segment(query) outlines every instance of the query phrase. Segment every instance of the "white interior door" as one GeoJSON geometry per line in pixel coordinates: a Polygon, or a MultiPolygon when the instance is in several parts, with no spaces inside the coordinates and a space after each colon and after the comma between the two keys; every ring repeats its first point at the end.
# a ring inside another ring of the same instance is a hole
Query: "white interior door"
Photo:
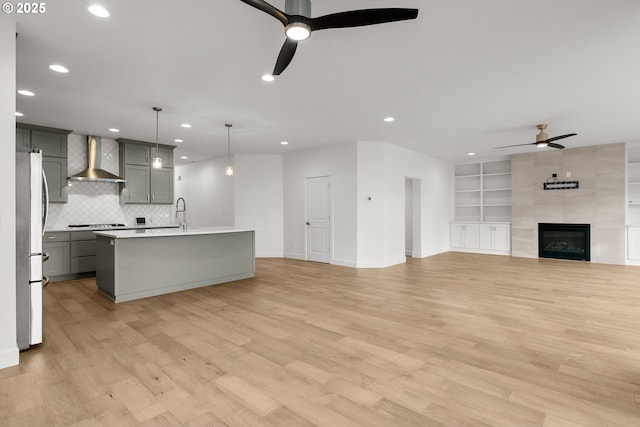
{"type": "Polygon", "coordinates": [[[329,263],[331,258],[330,254],[331,246],[330,183],[329,177],[315,177],[306,179],[305,191],[306,195],[306,258],[310,261],[329,263]]]}

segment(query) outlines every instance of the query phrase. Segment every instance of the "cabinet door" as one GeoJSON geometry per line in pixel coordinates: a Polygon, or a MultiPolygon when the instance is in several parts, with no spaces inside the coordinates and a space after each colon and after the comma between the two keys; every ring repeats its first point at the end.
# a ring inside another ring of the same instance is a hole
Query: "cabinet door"
{"type": "Polygon", "coordinates": [[[66,274],[70,274],[70,246],[69,242],[55,242],[53,243],[43,243],[43,251],[49,255],[49,259],[43,263],[43,274],[47,276],[53,276],[66,274]]]}
{"type": "Polygon", "coordinates": [[[143,165],[148,166],[150,161],[149,156],[149,146],[141,144],[131,143],[126,143],[124,147],[124,161],[126,164],[137,165],[143,165]]]}
{"type": "Polygon", "coordinates": [[[67,158],[62,158],[43,156],[42,166],[46,175],[49,192],[49,200],[53,203],[67,203],[67,158]]]}
{"type": "Polygon", "coordinates": [[[162,169],[151,169],[151,203],[158,204],[173,204],[173,169],[160,168],[162,169]]]}
{"type": "Polygon", "coordinates": [[[507,224],[494,224],[494,237],[493,239],[494,249],[504,251],[510,251],[510,226],[507,224]]]}
{"type": "Polygon", "coordinates": [[[131,165],[126,164],[125,167],[125,176],[127,180],[123,189],[124,193],[123,199],[124,203],[149,203],[150,188],[149,181],[149,168],[145,166],[131,165]]]}
{"type": "Polygon", "coordinates": [[[464,247],[468,249],[478,249],[478,224],[464,224],[464,247]]]}
{"type": "Polygon", "coordinates": [[[460,224],[456,223],[450,225],[450,246],[453,248],[464,248],[465,242],[464,232],[465,232],[464,228],[464,224],[460,224]]]}
{"type": "Polygon", "coordinates": [[[494,241],[495,233],[494,229],[495,225],[493,224],[479,224],[479,249],[495,249],[495,243],[494,241]]]}
{"type": "Polygon", "coordinates": [[[31,130],[31,147],[42,150],[43,156],[52,157],[67,158],[67,135],[63,134],[35,130],[31,130]]]}
{"type": "Polygon", "coordinates": [[[31,146],[31,139],[30,130],[28,129],[20,128],[16,128],[16,145],[17,147],[21,147],[30,148],[31,146]]]}
{"type": "Polygon", "coordinates": [[[628,244],[628,253],[627,255],[629,260],[640,261],[640,227],[629,227],[628,230],[627,242],[628,244]]]}
{"type": "MultiPolygon", "coordinates": [[[[163,168],[173,168],[173,150],[162,146],[160,146],[157,151],[158,154],[161,159],[163,168]]],[[[156,155],[156,147],[152,145],[149,149],[152,157],[156,155]]]]}

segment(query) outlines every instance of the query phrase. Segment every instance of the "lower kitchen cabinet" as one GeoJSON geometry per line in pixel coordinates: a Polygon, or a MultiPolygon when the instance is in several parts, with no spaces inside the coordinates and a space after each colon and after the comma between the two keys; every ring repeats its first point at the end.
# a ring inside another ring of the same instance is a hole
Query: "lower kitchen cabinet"
{"type": "Polygon", "coordinates": [[[68,275],[70,272],[70,253],[69,232],[48,232],[44,234],[43,243],[43,250],[49,257],[43,264],[43,274],[51,279],[55,280],[55,276],[68,275]]]}
{"type": "Polygon", "coordinates": [[[450,246],[453,251],[494,254],[503,255],[510,255],[511,251],[510,238],[510,224],[508,223],[461,222],[452,222],[450,225],[450,246]]]}
{"type": "Polygon", "coordinates": [[[71,249],[70,268],[72,274],[79,274],[93,272],[96,270],[96,235],[90,231],[85,232],[75,232],[71,234],[71,238],[70,249],[71,249]]]}

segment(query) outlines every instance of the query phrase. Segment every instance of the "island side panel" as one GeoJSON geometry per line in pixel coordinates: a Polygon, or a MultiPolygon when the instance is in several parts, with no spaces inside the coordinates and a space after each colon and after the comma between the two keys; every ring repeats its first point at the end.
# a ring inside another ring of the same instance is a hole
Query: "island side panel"
{"type": "Polygon", "coordinates": [[[102,236],[96,236],[96,281],[100,292],[112,299],[115,299],[115,273],[117,269],[115,262],[115,239],[102,236]]]}
{"type": "Polygon", "coordinates": [[[125,301],[204,286],[255,277],[255,248],[253,231],[227,233],[160,237],[130,238],[115,239],[115,251],[114,264],[119,268],[114,272],[115,283],[113,299],[117,302],[125,301]]]}

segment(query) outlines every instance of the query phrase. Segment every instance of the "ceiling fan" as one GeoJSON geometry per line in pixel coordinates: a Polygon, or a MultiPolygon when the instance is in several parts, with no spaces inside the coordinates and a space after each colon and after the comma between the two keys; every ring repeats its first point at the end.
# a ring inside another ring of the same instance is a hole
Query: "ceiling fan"
{"type": "Polygon", "coordinates": [[[275,76],[279,75],[284,71],[291,61],[297,48],[298,41],[307,39],[312,31],[335,28],[343,28],[363,26],[414,19],[418,16],[418,9],[390,8],[367,9],[348,11],[311,18],[311,0],[285,0],[285,13],[265,1],[259,0],[240,0],[245,3],[270,15],[279,20],[285,27],[285,33],[287,37],[277,59],[273,74],[275,76]]]}
{"type": "Polygon", "coordinates": [[[546,147],[550,147],[558,149],[564,149],[564,146],[553,142],[562,139],[578,135],[576,133],[572,133],[549,138],[549,135],[545,131],[548,125],[546,124],[540,124],[535,127],[540,131],[536,136],[536,142],[530,143],[513,145],[498,147],[494,147],[494,149],[500,149],[513,147],[530,145],[534,145],[540,148],[546,147]]]}

